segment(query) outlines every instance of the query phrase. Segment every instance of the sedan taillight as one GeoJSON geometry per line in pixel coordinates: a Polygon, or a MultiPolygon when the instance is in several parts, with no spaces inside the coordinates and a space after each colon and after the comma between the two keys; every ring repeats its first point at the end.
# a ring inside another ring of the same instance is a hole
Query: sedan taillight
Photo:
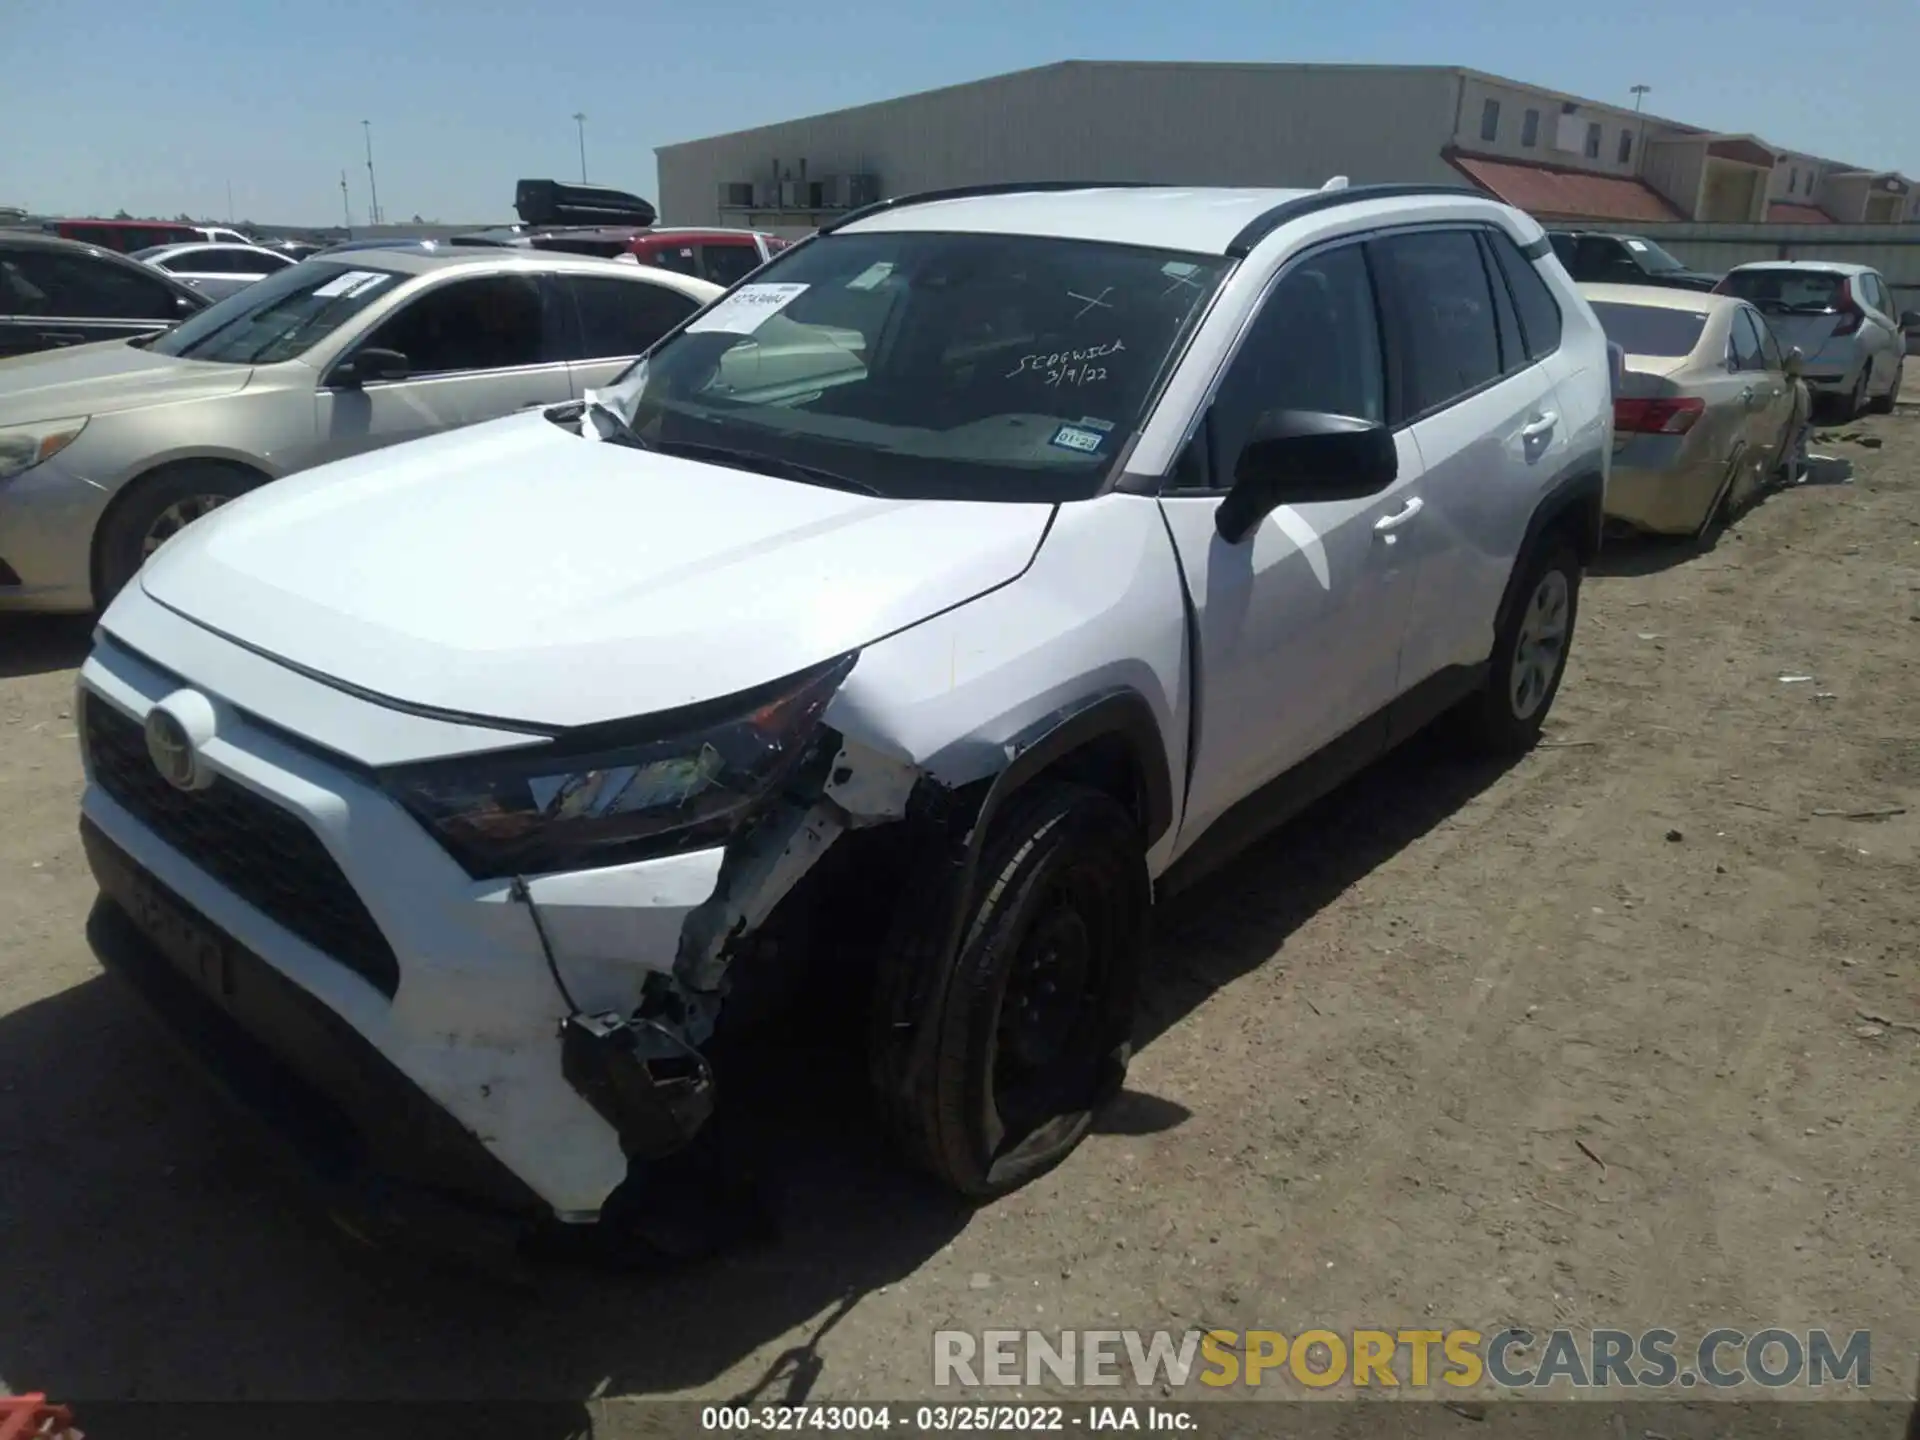
{"type": "Polygon", "coordinates": [[[1705,401],[1694,397],[1651,398],[1619,397],[1614,400],[1615,432],[1651,434],[1685,434],[1704,413],[1705,401]]]}

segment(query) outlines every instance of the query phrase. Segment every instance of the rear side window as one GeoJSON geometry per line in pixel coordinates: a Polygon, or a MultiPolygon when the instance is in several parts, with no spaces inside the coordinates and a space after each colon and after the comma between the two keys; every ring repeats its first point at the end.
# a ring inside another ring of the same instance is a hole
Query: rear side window
{"type": "Polygon", "coordinates": [[[1628,355],[1669,358],[1685,357],[1693,352],[1704,332],[1706,314],[1685,310],[1597,301],[1592,307],[1608,339],[1619,346],[1628,355]]]}
{"type": "Polygon", "coordinates": [[[649,264],[700,279],[699,263],[695,248],[691,245],[663,244],[640,253],[639,257],[644,264],[649,264]]]}
{"type": "Polygon", "coordinates": [[[1417,232],[1387,237],[1368,243],[1396,344],[1400,420],[1413,419],[1430,413],[1499,378],[1502,373],[1494,301],[1473,231],[1461,230],[1417,232]]]}
{"type": "Polygon", "coordinates": [[[601,359],[638,355],[698,308],[697,301],[665,286],[642,280],[623,280],[568,276],[563,281],[579,309],[581,341],[575,359],[601,359]]]}
{"type": "Polygon", "coordinates": [[[1757,371],[1766,369],[1764,350],[1760,336],[1748,311],[1742,308],[1734,317],[1731,329],[1731,349],[1734,368],[1741,371],[1757,371]]]}
{"type": "Polygon", "coordinates": [[[1484,238],[1505,281],[1515,306],[1523,340],[1530,358],[1537,361],[1559,349],[1562,336],[1562,317],[1557,301],[1546,283],[1505,232],[1494,230],[1486,233],[1484,238]]]}

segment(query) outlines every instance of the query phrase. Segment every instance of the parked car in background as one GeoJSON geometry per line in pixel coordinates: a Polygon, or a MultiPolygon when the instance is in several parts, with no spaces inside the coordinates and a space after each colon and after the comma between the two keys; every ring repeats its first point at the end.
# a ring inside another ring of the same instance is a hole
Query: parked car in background
{"type": "Polygon", "coordinates": [[[1583,567],[1598,547],[1609,427],[1606,338],[1527,215],[1460,189],[1230,190],[1012,185],[897,199],[850,215],[713,304],[592,397],[333,466],[246,497],[171,542],[109,608],[81,677],[85,846],[104,895],[91,931],[99,954],[194,1036],[245,1031],[249,1054],[327,1096],[393,1194],[460,1195],[491,1237],[561,1220],[619,1240],[651,1187],[684,1183],[653,1163],[694,1142],[716,1103],[705,1048],[755,988],[805,985],[806,936],[864,988],[875,1112],[910,1158],[965,1195],[1004,1194],[1060,1162],[1123,1087],[1154,899],[1196,879],[1439,715],[1470,750],[1517,754],[1536,742],[1570,655],[1583,567]]]}
{"type": "MultiPolygon", "coordinates": [[[[0,609],[84,611],[110,598],[158,545],[189,521],[263,482],[329,460],[569,397],[603,381],[721,290],[689,276],[564,256],[497,253],[434,257],[371,251],[337,260],[313,259],[258,281],[153,341],[89,346],[0,364],[0,609]]],[[[172,287],[172,278],[123,260],[132,271],[172,287]]]]}
{"type": "Polygon", "coordinates": [[[654,228],[631,238],[624,253],[614,257],[676,271],[726,286],[735,284],[788,246],[788,242],[769,233],[737,229],[685,227],[654,228]]]}
{"type": "Polygon", "coordinates": [[[292,257],[260,246],[225,244],[189,244],[158,247],[133,253],[132,258],[168,274],[213,300],[223,299],[246,286],[297,263],[292,257]]]}
{"type": "Polygon", "coordinates": [[[297,261],[319,253],[327,247],[311,241],[292,239],[269,239],[259,242],[263,248],[275,251],[297,261]]]}
{"type": "Polygon", "coordinates": [[[1710,292],[1721,277],[1693,269],[1650,240],[1640,236],[1587,231],[1548,231],[1553,249],[1572,278],[1583,283],[1650,285],[1710,292]]]}
{"type": "Polygon", "coordinates": [[[1623,350],[1623,371],[1614,403],[1614,450],[1606,503],[1608,517],[1648,532],[1707,538],[1776,475],[1786,478],[1803,459],[1812,397],[1797,377],[1802,358],[1797,350],[1784,350],[1757,309],[1736,298],[1659,287],[1586,284],[1579,287],[1611,340],[1623,350]]]}
{"type": "MultiPolygon", "coordinates": [[[[174,278],[107,249],[28,232],[0,232],[0,357],[17,356],[100,341],[150,336],[206,309],[210,300],[174,278]]],[[[4,459],[0,459],[0,480],[6,475],[4,459]]]]}
{"type": "Polygon", "coordinates": [[[253,244],[250,238],[232,228],[202,226],[186,223],[133,220],[67,219],[52,222],[52,231],[61,238],[75,240],[126,253],[167,244],[210,243],[253,244]]]}
{"type": "Polygon", "coordinates": [[[1847,419],[1869,408],[1883,413],[1893,410],[1902,384],[1908,327],[1920,327],[1920,314],[1899,311],[1883,276],[1868,266],[1820,261],[1770,261],[1737,266],[1720,282],[1719,293],[1736,296],[1760,308],[1783,344],[1799,347],[1805,357],[1805,379],[1816,396],[1838,404],[1847,419]]]}

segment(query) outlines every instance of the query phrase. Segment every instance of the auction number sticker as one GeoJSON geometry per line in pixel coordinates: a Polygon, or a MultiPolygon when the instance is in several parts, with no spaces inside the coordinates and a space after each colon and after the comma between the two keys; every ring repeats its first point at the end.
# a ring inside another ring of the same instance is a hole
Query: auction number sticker
{"type": "Polygon", "coordinates": [[[687,333],[715,331],[751,335],[770,318],[789,305],[810,287],[805,283],[762,283],[745,285],[718,301],[686,327],[687,333]]]}

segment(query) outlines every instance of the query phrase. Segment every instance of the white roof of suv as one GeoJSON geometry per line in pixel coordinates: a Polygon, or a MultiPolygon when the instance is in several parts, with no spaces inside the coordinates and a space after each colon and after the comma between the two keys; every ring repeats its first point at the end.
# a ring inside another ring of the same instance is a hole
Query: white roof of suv
{"type": "Polygon", "coordinates": [[[1123,242],[1193,252],[1223,254],[1240,230],[1280,204],[1316,193],[1305,189],[1229,189],[1143,186],[1068,190],[1045,190],[913,200],[849,221],[839,233],[909,230],[945,230],[1123,242]]]}

